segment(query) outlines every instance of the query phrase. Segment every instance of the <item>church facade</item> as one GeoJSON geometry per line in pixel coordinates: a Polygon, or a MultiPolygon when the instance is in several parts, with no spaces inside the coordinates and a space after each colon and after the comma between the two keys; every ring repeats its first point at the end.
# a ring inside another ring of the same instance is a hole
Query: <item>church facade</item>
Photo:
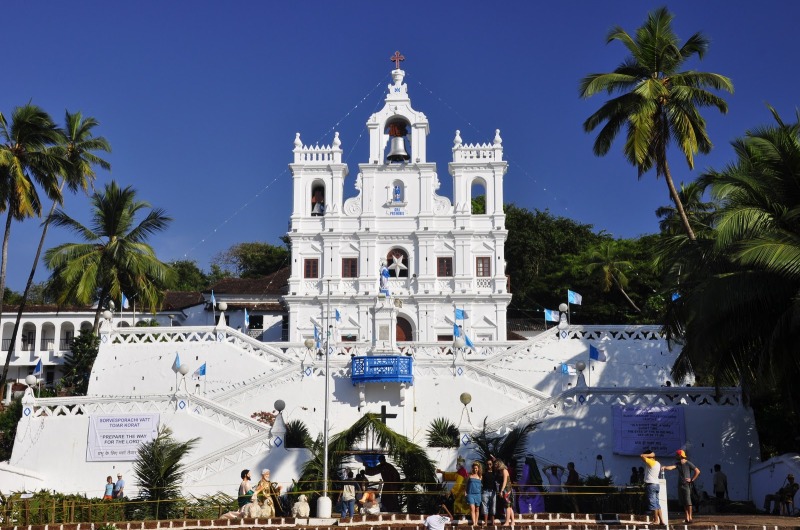
{"type": "Polygon", "coordinates": [[[342,162],[341,142],[337,132],[330,146],[305,146],[297,133],[291,167],[294,197],[289,231],[292,253],[289,286],[284,299],[289,311],[289,341],[302,341],[315,336],[315,326],[319,331],[334,326],[337,340],[373,342],[372,316],[378,297],[391,297],[397,310],[393,340],[400,341],[453,341],[454,325],[459,325],[472,341],[506,341],[506,310],[511,299],[505,274],[504,247],[507,235],[503,205],[503,178],[507,169],[499,130],[490,144],[464,145],[457,130],[453,147],[453,158],[448,167],[453,183],[453,199],[437,194],[441,184],[435,163],[427,159],[426,142],[430,130],[426,116],[412,107],[403,69],[394,69],[383,108],[368,119],[369,149],[367,161],[359,165],[354,184],[357,196],[344,199],[349,166],[342,162]],[[485,207],[473,209],[473,198],[485,196],[485,207]],[[382,290],[379,277],[383,265],[389,273],[382,290]],[[455,320],[455,309],[468,318],[455,320]]]}

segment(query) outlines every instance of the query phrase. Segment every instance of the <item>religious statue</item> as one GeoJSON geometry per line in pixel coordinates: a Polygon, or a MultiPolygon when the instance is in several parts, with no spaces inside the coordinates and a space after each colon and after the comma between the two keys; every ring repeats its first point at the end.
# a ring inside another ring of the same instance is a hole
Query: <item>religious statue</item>
{"type": "Polygon", "coordinates": [[[390,273],[385,261],[381,259],[381,263],[379,279],[380,291],[389,296],[389,285],[388,285],[390,273]]]}
{"type": "Polygon", "coordinates": [[[401,202],[401,197],[402,199],[401,193],[401,189],[399,185],[395,185],[394,188],[394,194],[393,196],[394,202],[401,202]]]}

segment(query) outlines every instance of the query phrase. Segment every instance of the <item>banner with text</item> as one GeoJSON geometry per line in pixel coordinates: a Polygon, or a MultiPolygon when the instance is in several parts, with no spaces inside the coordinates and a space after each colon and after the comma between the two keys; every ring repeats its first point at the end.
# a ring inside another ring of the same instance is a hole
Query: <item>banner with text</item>
{"type": "Polygon", "coordinates": [[[685,432],[684,409],[680,407],[659,406],[646,408],[614,406],[613,411],[614,439],[614,453],[624,455],[641,455],[644,449],[651,449],[659,456],[665,456],[674,455],[675,451],[683,447],[686,439],[685,432]]]}
{"type": "Polygon", "coordinates": [[[98,415],[89,417],[89,424],[87,450],[87,461],[132,461],[136,459],[140,443],[152,441],[157,435],[159,420],[159,414],[120,414],[118,415],[98,415]]]}

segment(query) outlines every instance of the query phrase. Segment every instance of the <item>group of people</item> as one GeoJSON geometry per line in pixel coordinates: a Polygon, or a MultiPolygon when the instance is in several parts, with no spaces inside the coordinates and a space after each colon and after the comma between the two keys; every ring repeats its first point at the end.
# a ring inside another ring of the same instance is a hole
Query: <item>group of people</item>
{"type": "Polygon", "coordinates": [[[387,461],[385,455],[380,455],[377,466],[367,466],[354,475],[352,470],[347,470],[339,488],[340,492],[337,502],[341,507],[341,518],[353,517],[356,513],[356,504],[363,514],[376,514],[381,511],[396,512],[400,511],[399,487],[401,482],[401,477],[399,471],[387,461]],[[380,483],[372,483],[367,480],[367,475],[372,476],[380,475],[380,483]]]}
{"type": "MultiPolygon", "coordinates": [[[[548,482],[547,489],[548,492],[558,494],[572,491],[576,488],[582,485],[579,475],[575,467],[574,462],[568,462],[566,468],[557,464],[546,466],[543,471],[548,482]],[[566,473],[566,480],[563,479],[566,473]]],[[[573,512],[578,512],[578,507],[576,498],[572,495],[567,498],[571,506],[573,512]]]]}
{"type": "Polygon", "coordinates": [[[112,476],[108,476],[103,498],[105,500],[120,499],[124,498],[124,492],[125,482],[121,473],[117,473],[117,482],[114,482],[112,476]]]}
{"type": "Polygon", "coordinates": [[[465,459],[459,455],[457,459],[457,471],[449,472],[437,469],[437,473],[441,474],[444,481],[454,483],[450,491],[453,497],[453,511],[456,516],[469,514],[473,525],[494,524],[495,513],[503,515],[507,524],[514,528],[514,519],[511,475],[506,465],[500,460],[491,455],[486,462],[473,462],[469,471],[465,468],[465,459]],[[483,519],[479,520],[482,512],[483,519]]]}

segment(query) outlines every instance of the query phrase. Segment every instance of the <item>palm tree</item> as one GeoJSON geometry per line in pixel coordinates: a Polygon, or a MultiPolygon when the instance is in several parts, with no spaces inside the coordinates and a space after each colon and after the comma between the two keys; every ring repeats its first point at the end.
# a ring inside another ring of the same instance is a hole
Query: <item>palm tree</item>
{"type": "MultiPolygon", "coordinates": [[[[680,199],[691,225],[696,233],[708,230],[713,226],[716,209],[716,205],[713,201],[703,202],[704,187],[697,180],[687,184],[681,183],[679,194],[680,199]]],[[[682,221],[675,206],[661,206],[656,211],[656,216],[660,219],[659,226],[661,233],[672,236],[684,233],[682,221]]]]}
{"type": "Polygon", "coordinates": [[[514,470],[515,474],[519,469],[518,465],[524,458],[526,454],[527,435],[535,430],[540,422],[517,425],[504,434],[490,434],[486,429],[485,421],[481,431],[471,436],[481,460],[486,461],[493,456],[503,461],[508,467],[510,471],[514,470]]]}
{"type": "Polygon", "coordinates": [[[457,426],[450,420],[444,417],[440,417],[433,420],[427,432],[428,447],[459,448],[459,438],[460,434],[457,426]]]}
{"type": "Polygon", "coordinates": [[[796,383],[800,375],[796,347],[800,333],[800,226],[797,221],[800,216],[800,115],[797,123],[787,124],[771,109],[777,125],[754,129],[733,143],[738,160],[721,171],[711,171],[702,176],[702,183],[720,204],[713,240],[699,253],[691,253],[683,259],[684,294],[672,304],[665,326],[670,338],[683,342],[683,349],[673,369],[674,376],[680,377],[693,368],[699,372],[707,370],[713,383],[720,385],[740,385],[752,391],[781,389],[788,440],[794,439],[800,428],[796,418],[800,408],[800,394],[796,383]]]}
{"type": "Polygon", "coordinates": [[[639,178],[655,166],[657,177],[664,177],[684,228],[690,240],[695,240],[695,235],[674,184],[667,158],[669,142],[674,141],[685,157],[690,170],[694,167],[694,153],[709,153],[712,144],[707,134],[705,121],[699,113],[698,107],[714,106],[722,113],[727,113],[727,102],[707,89],[734,91],[730,79],[719,74],[691,71],[680,71],[686,61],[696,55],[701,60],[709,47],[709,40],[700,33],[695,33],[681,47],[672,27],[673,15],[664,7],[650,13],[644,25],[632,36],[620,27],[612,28],[607,37],[607,43],[618,40],[626,47],[630,55],[612,72],[590,74],[580,81],[580,97],[587,98],[601,92],[622,94],[609,100],[583,123],[585,131],[590,132],[605,122],[594,143],[594,155],[605,156],[623,124],[627,126],[627,136],[624,148],[625,156],[631,164],[637,167],[639,178]]]}
{"type": "Polygon", "coordinates": [[[29,104],[13,110],[10,126],[4,115],[0,112],[0,212],[7,211],[7,216],[3,234],[0,267],[0,315],[2,315],[8,257],[8,247],[12,222],[41,215],[41,203],[36,187],[37,183],[49,198],[56,200],[60,199],[61,193],[57,183],[57,176],[63,169],[62,161],[52,147],[61,141],[63,134],[47,113],[37,106],[29,104]]]}
{"type": "Polygon", "coordinates": [[[149,504],[156,519],[166,518],[172,516],[177,516],[173,509],[176,500],[180,497],[184,466],[182,460],[199,442],[200,438],[194,438],[184,442],[179,442],[174,439],[172,431],[167,426],[162,426],[155,439],[141,444],[134,465],[134,474],[140,487],[140,497],[149,504]]]}
{"type": "Polygon", "coordinates": [[[606,240],[591,249],[588,255],[585,270],[591,276],[596,275],[600,276],[603,291],[608,292],[613,288],[620,292],[628,303],[637,312],[641,314],[641,310],[633,301],[625,290],[628,285],[629,281],[623,270],[630,270],[634,267],[630,261],[621,259],[622,247],[619,241],[613,240],[606,240]]]}
{"type": "Polygon", "coordinates": [[[156,311],[163,297],[164,289],[174,280],[172,268],[157,259],[153,249],[146,241],[150,235],[163,231],[171,220],[161,208],[151,209],[138,224],[134,225],[138,213],[151,206],[147,202],[137,200],[135,191],[132,187],[121,188],[113,181],[100,192],[95,192],[92,197],[92,222],[88,228],[59,209],[53,214],[52,221],[56,226],[66,227],[81,236],[85,243],[66,243],[45,252],[45,262],[50,270],[57,303],[62,304],[72,301],[83,304],[98,300],[93,329],[98,330],[100,314],[110,299],[120,299],[123,292],[134,293],[146,308],[156,311]]]}
{"type": "MultiPolygon", "coordinates": [[[[73,114],[67,111],[65,117],[66,126],[61,143],[51,149],[63,164],[63,170],[59,176],[58,187],[60,193],[65,185],[73,194],[80,189],[87,191],[91,182],[96,178],[93,165],[98,165],[104,169],[110,170],[110,164],[93,153],[97,151],[110,152],[111,148],[104,137],[93,137],[91,130],[99,124],[93,117],[83,118],[80,112],[73,114]]],[[[4,388],[10,361],[13,355],[17,336],[37,267],[48,229],[57,206],[63,204],[63,196],[55,198],[43,225],[39,243],[17,313],[9,347],[0,380],[0,385],[4,388]]]]}

